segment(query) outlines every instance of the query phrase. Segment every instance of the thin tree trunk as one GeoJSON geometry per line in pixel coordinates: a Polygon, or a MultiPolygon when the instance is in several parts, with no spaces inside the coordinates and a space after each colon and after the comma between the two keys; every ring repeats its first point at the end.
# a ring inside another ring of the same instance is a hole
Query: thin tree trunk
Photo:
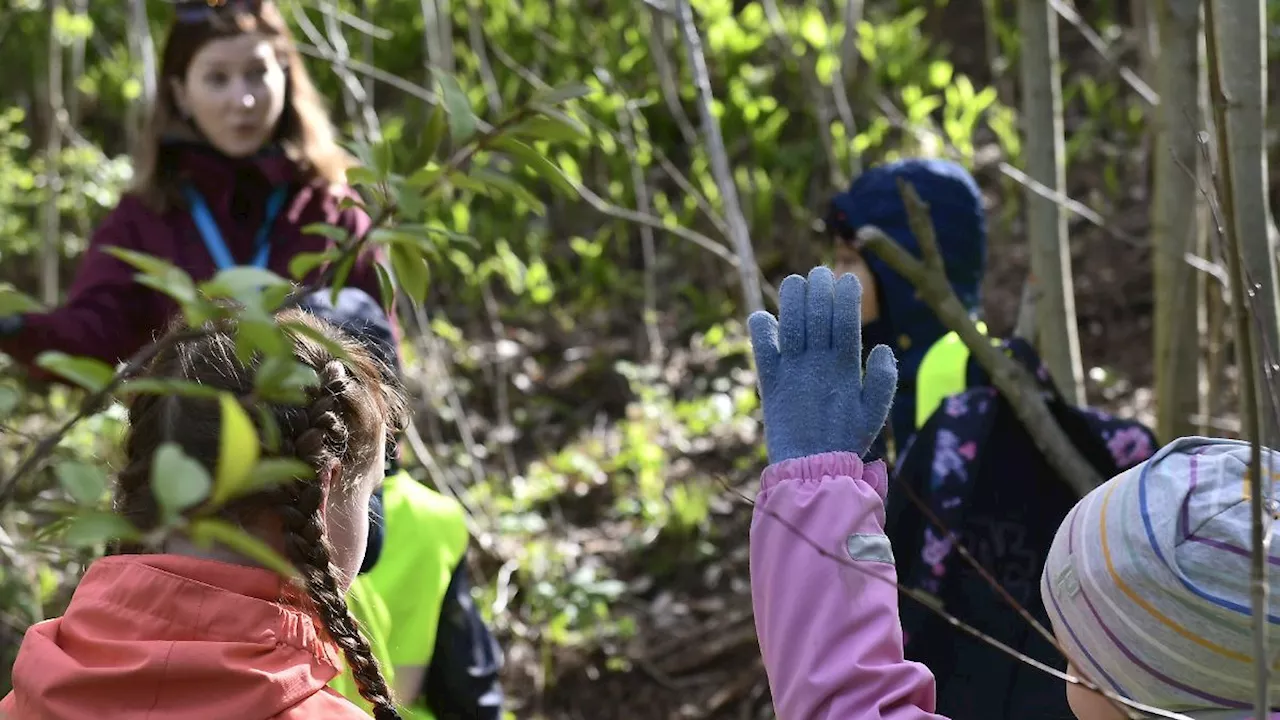
{"type": "Polygon", "coordinates": [[[1153,0],[1159,36],[1160,61],[1156,69],[1156,84],[1160,102],[1156,111],[1156,129],[1152,225],[1155,286],[1154,352],[1158,436],[1165,441],[1197,433],[1196,419],[1205,414],[1202,376],[1199,365],[1199,342],[1205,317],[1199,299],[1203,293],[1204,273],[1196,271],[1186,262],[1187,253],[1204,256],[1202,211],[1198,186],[1198,148],[1196,136],[1199,113],[1200,0],[1153,0]]]}
{"type": "Polygon", "coordinates": [[[67,122],[63,94],[63,49],[59,40],[54,19],[63,7],[62,0],[51,0],[49,5],[50,23],[47,68],[47,112],[46,143],[44,155],[45,169],[44,186],[47,196],[42,210],[43,240],[41,259],[41,298],[46,304],[54,305],[58,303],[61,244],[61,221],[58,203],[61,192],[60,160],[64,129],[67,122]]]}
{"type": "MultiPolygon", "coordinates": [[[[1069,401],[1083,405],[1085,397],[1075,309],[1070,250],[1067,234],[1067,218],[1058,204],[1028,189],[1026,196],[1029,241],[1031,246],[1032,276],[1038,285],[1037,298],[1039,346],[1054,382],[1069,401]]],[[[1019,0],[1019,20],[1023,43],[1021,62],[1027,173],[1035,180],[1065,196],[1065,159],[1057,17],[1050,9],[1047,0],[1019,0]]]]}
{"type": "MultiPolygon", "coordinates": [[[[1233,209],[1228,218],[1241,249],[1248,286],[1248,307],[1236,309],[1247,313],[1254,321],[1253,363],[1255,368],[1268,369],[1280,350],[1280,307],[1277,303],[1276,244],[1270,215],[1266,142],[1266,70],[1265,9],[1260,0],[1214,0],[1213,6],[1216,29],[1217,76],[1209,78],[1220,83],[1221,97],[1213,100],[1225,136],[1225,145],[1219,149],[1223,169],[1229,176],[1233,209]]],[[[1278,439],[1272,393],[1263,391],[1259,398],[1261,414],[1257,440],[1274,446],[1278,439]]]]}
{"type": "Polygon", "coordinates": [[[763,309],[763,298],[759,280],[759,273],[747,223],[740,205],[735,181],[731,169],[718,121],[712,111],[714,98],[708,69],[690,0],[676,0],[679,23],[695,85],[699,94],[699,113],[712,172],[720,192],[724,215],[730,229],[730,239],[739,261],[739,273],[748,314],[763,309]]]}
{"type": "Polygon", "coordinates": [[[156,54],[146,7],[146,0],[131,0],[130,11],[130,28],[128,37],[131,55],[140,66],[142,97],[129,105],[126,131],[130,148],[135,146],[142,128],[141,109],[150,107],[155,103],[158,77],[156,54]]]}

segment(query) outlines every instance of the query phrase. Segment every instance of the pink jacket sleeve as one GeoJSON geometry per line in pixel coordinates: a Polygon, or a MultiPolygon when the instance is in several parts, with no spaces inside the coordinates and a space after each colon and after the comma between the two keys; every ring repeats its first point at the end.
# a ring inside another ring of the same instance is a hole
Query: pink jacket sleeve
{"type": "Polygon", "coordinates": [[[935,713],[934,677],[920,664],[905,661],[892,550],[883,529],[887,476],[883,462],[865,464],[853,453],[828,453],[775,463],[764,471],[750,532],[750,572],[755,623],[777,715],[780,720],[946,720],[935,713]]]}

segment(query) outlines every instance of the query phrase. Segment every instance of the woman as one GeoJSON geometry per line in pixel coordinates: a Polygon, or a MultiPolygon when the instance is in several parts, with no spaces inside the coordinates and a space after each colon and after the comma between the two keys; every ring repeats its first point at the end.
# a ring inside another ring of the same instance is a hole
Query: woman
{"type": "MultiPolygon", "coordinates": [[[[200,283],[222,269],[240,265],[263,267],[290,279],[289,263],[299,255],[333,248],[332,240],[302,232],[311,223],[332,223],[358,238],[368,231],[371,219],[359,208],[341,206],[341,200],[357,197],[344,181],[350,159],[335,141],[333,129],[279,10],[268,0],[181,0],[164,46],[156,103],[133,163],[136,181],[90,239],[65,305],[47,313],[0,318],[0,350],[27,365],[46,350],[93,357],[112,364],[126,359],[152,340],[178,309],[170,297],[135,282],[136,270],[107,251],[118,248],[150,254],[174,264],[200,283]]],[[[347,281],[379,298],[375,250],[361,251],[347,281]]],[[[302,282],[314,280],[324,268],[315,268],[302,282]]]]}

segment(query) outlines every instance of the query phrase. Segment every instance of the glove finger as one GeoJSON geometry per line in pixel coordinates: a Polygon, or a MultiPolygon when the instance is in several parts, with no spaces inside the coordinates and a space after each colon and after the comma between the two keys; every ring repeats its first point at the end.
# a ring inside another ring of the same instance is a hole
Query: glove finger
{"type": "Polygon", "coordinates": [[[890,349],[884,345],[878,345],[870,352],[866,365],[861,394],[864,426],[863,430],[873,439],[883,426],[888,415],[896,390],[898,375],[896,359],[890,349]]]}
{"type": "Polygon", "coordinates": [[[808,277],[807,304],[807,347],[814,349],[827,349],[831,347],[832,339],[834,276],[829,268],[818,266],[811,270],[808,277]]]}
{"type": "Polygon", "coordinates": [[[846,273],[836,281],[834,290],[833,345],[845,361],[861,363],[861,306],[862,290],[859,280],[852,274],[846,273]]]}
{"type": "Polygon", "coordinates": [[[779,349],[783,355],[797,355],[804,351],[806,344],[806,279],[798,275],[789,275],[782,283],[780,289],[779,330],[779,349]]]}
{"type": "Polygon", "coordinates": [[[749,316],[748,325],[750,338],[756,365],[758,380],[762,393],[773,386],[780,360],[779,347],[779,324],[773,315],[764,311],[756,311],[749,316]]]}

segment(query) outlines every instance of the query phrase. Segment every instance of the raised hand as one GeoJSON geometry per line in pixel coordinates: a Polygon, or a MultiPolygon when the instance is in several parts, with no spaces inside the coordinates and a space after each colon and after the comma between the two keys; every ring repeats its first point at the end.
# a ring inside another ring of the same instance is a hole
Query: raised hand
{"type": "Polygon", "coordinates": [[[837,282],[829,268],[815,267],[806,279],[797,275],[788,276],[781,285],[779,318],[761,310],[750,315],[749,328],[756,364],[764,417],[766,446],[771,463],[839,450],[864,455],[885,423],[897,384],[896,360],[889,348],[880,344],[870,352],[864,376],[861,360],[861,287],[854,275],[844,274],[837,282]]]}

